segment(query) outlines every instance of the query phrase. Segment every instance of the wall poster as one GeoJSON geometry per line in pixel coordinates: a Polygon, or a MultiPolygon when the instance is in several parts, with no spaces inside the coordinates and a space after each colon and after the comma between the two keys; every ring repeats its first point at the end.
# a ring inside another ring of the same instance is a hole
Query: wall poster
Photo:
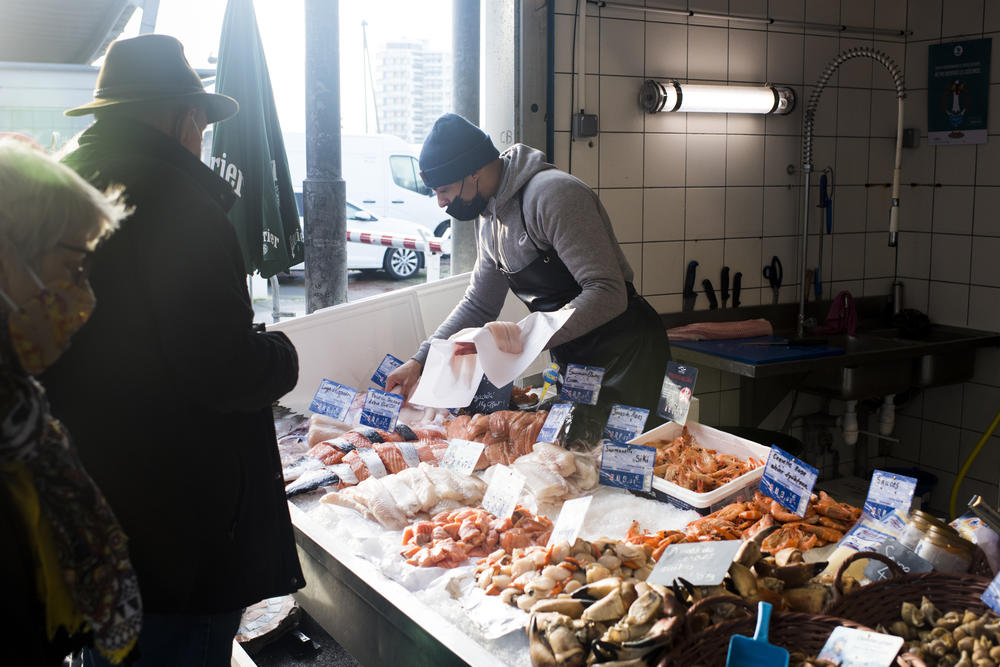
{"type": "Polygon", "coordinates": [[[987,144],[987,131],[991,38],[982,39],[953,42],[929,46],[928,63],[928,140],[931,145],[952,144],[987,144]]]}

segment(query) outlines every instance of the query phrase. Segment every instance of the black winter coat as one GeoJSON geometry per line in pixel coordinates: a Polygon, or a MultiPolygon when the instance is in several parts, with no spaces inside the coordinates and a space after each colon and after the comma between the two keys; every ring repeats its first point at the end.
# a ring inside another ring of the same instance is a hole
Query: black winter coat
{"type": "Polygon", "coordinates": [[[235,610],[268,597],[289,593],[305,584],[294,547],[270,405],[297,383],[298,363],[295,349],[283,333],[255,331],[240,247],[226,212],[236,197],[229,186],[176,141],[149,127],[133,122],[101,120],[87,130],[65,162],[97,187],[122,184],[134,212],[95,253],[90,280],[98,303],[90,320],[72,340],[70,348],[41,379],[48,391],[54,415],[67,425],[86,467],[105,494],[129,538],[129,552],[138,576],[145,612],[205,614],[235,610]]]}

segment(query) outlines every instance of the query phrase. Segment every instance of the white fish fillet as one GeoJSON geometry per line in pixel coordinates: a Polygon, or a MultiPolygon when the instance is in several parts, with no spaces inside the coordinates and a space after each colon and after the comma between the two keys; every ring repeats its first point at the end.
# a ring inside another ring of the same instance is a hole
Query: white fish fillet
{"type": "Polygon", "coordinates": [[[565,498],[570,494],[571,490],[563,477],[533,462],[525,460],[528,456],[519,459],[512,464],[514,468],[524,476],[526,480],[525,486],[539,502],[557,498],[565,498]]]}
{"type": "Polygon", "coordinates": [[[576,464],[573,453],[553,444],[539,442],[534,444],[533,451],[533,456],[538,458],[541,463],[554,472],[565,478],[576,472],[576,464]]]}
{"type": "Polygon", "coordinates": [[[462,496],[462,502],[467,505],[473,505],[477,504],[481,501],[486,489],[486,482],[475,476],[468,476],[460,475],[449,470],[448,472],[452,475],[461,490],[462,496]]]}
{"type": "Polygon", "coordinates": [[[341,493],[351,496],[364,505],[379,523],[391,530],[399,530],[406,526],[408,521],[385,486],[379,478],[369,477],[356,486],[341,491],[341,493]]]}
{"type": "Polygon", "coordinates": [[[420,511],[427,512],[438,503],[440,499],[435,487],[431,480],[427,477],[421,469],[417,468],[409,468],[399,472],[394,475],[397,479],[409,486],[416,496],[420,504],[420,511]]]}
{"type": "Polygon", "coordinates": [[[428,514],[433,516],[441,512],[454,510],[465,506],[465,503],[452,499],[443,499],[429,510],[428,514]]]}
{"type": "Polygon", "coordinates": [[[463,501],[464,495],[462,489],[458,482],[457,476],[453,475],[448,469],[430,465],[426,462],[422,462],[419,467],[433,484],[440,499],[447,499],[459,501],[463,501]]]}
{"type": "Polygon", "coordinates": [[[398,474],[391,474],[381,478],[381,482],[389,492],[399,508],[408,518],[411,518],[421,511],[421,503],[413,489],[408,486],[405,481],[399,479],[398,474]]]}
{"type": "Polygon", "coordinates": [[[344,507],[357,512],[366,518],[376,520],[373,514],[368,510],[366,506],[348,494],[341,492],[332,492],[324,495],[320,500],[320,502],[344,507]]]}

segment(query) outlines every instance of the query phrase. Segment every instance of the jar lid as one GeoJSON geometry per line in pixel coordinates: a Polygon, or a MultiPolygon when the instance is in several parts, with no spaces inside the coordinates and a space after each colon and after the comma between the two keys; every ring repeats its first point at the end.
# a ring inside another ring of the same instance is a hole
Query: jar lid
{"type": "Polygon", "coordinates": [[[920,523],[930,526],[935,526],[955,534],[956,536],[958,533],[951,526],[934,516],[921,510],[914,510],[911,517],[913,519],[920,523]]]}
{"type": "Polygon", "coordinates": [[[972,553],[974,549],[974,544],[963,538],[949,526],[950,532],[941,528],[937,525],[933,525],[928,528],[926,534],[929,539],[936,544],[941,544],[944,546],[948,546],[972,553]]]}

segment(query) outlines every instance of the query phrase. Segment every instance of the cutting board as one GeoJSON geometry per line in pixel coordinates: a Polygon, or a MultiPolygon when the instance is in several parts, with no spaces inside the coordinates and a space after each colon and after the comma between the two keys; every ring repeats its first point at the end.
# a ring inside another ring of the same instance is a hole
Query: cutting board
{"type": "Polygon", "coordinates": [[[671,346],[688,349],[749,364],[761,364],[792,361],[842,355],[846,352],[843,348],[824,345],[820,346],[764,345],[751,345],[746,343],[770,341],[780,341],[785,339],[773,336],[755,337],[756,338],[697,341],[671,341],[671,346]]]}

